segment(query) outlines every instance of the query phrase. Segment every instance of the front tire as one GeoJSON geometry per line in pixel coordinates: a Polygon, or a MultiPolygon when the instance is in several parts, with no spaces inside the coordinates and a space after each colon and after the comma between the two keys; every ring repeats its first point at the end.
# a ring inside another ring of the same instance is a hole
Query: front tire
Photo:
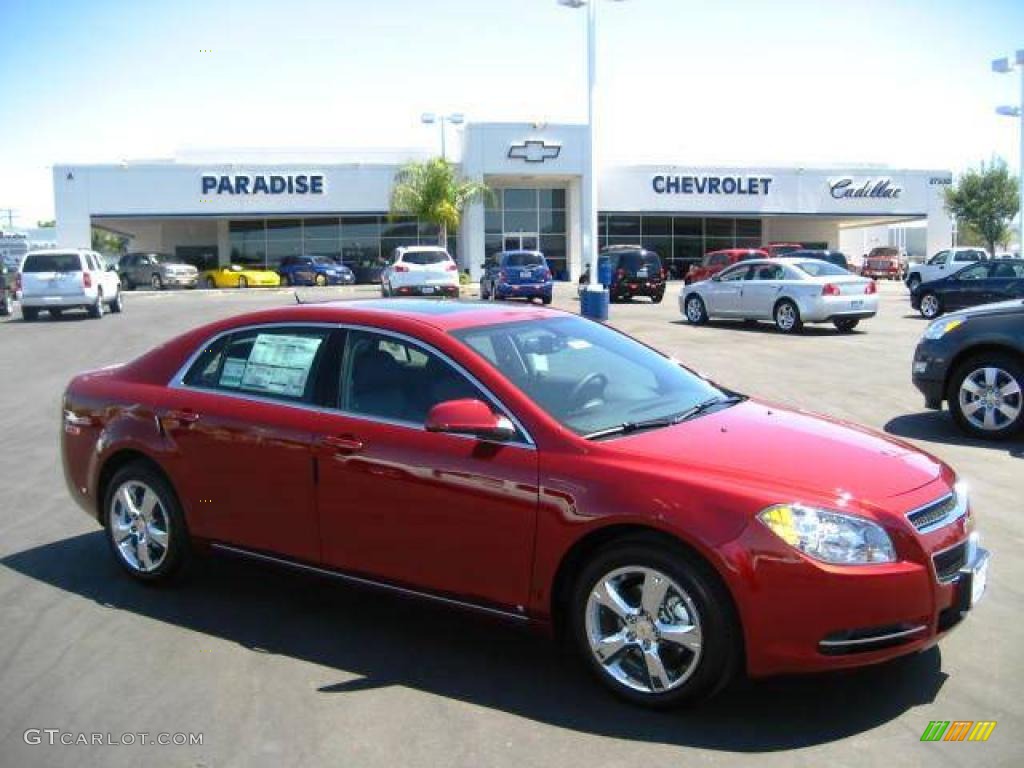
{"type": "Polygon", "coordinates": [[[840,318],[833,321],[833,323],[838,331],[842,333],[850,333],[859,325],[859,318],[840,318]]]}
{"type": "Polygon", "coordinates": [[[785,298],[777,304],[774,311],[774,319],[776,327],[780,332],[788,334],[797,333],[802,329],[802,322],[798,308],[794,302],[785,298]]]}
{"type": "Polygon", "coordinates": [[[707,565],[698,562],[679,549],[645,536],[616,541],[601,551],[584,567],[576,583],[571,605],[571,623],[574,645],[593,675],[614,694],[633,703],[655,708],[664,708],[698,701],[725,687],[737,669],[740,645],[738,627],[733,615],[731,599],[707,565]]]}
{"type": "Polygon", "coordinates": [[[690,324],[697,325],[707,324],[709,318],[705,305],[701,297],[695,294],[692,294],[686,298],[684,305],[686,318],[690,324]]]}
{"type": "Polygon", "coordinates": [[[36,308],[22,306],[21,310],[23,321],[28,322],[35,322],[38,318],[39,310],[36,308]]]}
{"type": "Polygon", "coordinates": [[[920,285],[921,279],[919,275],[915,274],[911,275],[907,282],[907,286],[912,292],[916,286],[920,285]]]}
{"type": "Polygon", "coordinates": [[[211,277],[206,277],[203,282],[203,287],[207,290],[212,290],[217,288],[215,280],[211,277]]]}
{"type": "Polygon", "coordinates": [[[317,274],[314,279],[315,285],[319,287],[325,287],[328,281],[325,275],[321,274],[317,274]]]}
{"type": "Polygon", "coordinates": [[[123,300],[121,291],[119,289],[114,298],[110,303],[109,306],[111,313],[118,314],[123,311],[123,300]]]}
{"type": "Polygon", "coordinates": [[[934,293],[929,291],[923,294],[920,300],[919,309],[920,313],[925,319],[932,320],[938,317],[942,312],[942,303],[940,298],[934,293]]]}
{"type": "Polygon", "coordinates": [[[248,288],[248,284],[247,279],[243,276],[239,276],[237,284],[237,288],[243,290],[248,288]]]}
{"type": "Polygon", "coordinates": [[[146,463],[136,462],[123,467],[115,473],[107,488],[104,500],[104,522],[110,547],[115,559],[129,575],[138,580],[149,583],[166,583],[179,573],[189,558],[189,540],[184,518],[174,490],[162,474],[146,463]]]}
{"type": "Polygon", "coordinates": [[[151,278],[151,286],[154,291],[160,291],[164,289],[164,284],[160,275],[158,274],[153,274],[151,278]]]}
{"type": "Polygon", "coordinates": [[[10,316],[13,311],[13,301],[10,294],[5,291],[0,302],[0,316],[10,316]]]}
{"type": "Polygon", "coordinates": [[[951,414],[962,432],[978,438],[1000,440],[1011,437],[1024,426],[1024,362],[1008,355],[996,354],[974,357],[959,365],[950,380],[947,398],[951,414]]]}

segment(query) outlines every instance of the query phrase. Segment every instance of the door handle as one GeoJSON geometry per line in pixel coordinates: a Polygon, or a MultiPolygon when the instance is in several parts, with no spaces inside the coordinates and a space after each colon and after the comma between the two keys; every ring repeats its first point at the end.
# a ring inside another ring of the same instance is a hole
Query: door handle
{"type": "Polygon", "coordinates": [[[338,454],[350,454],[362,451],[364,447],[364,442],[353,436],[328,436],[321,439],[320,444],[338,454]]]}
{"type": "Polygon", "coordinates": [[[190,409],[175,409],[169,411],[164,414],[164,420],[176,421],[184,425],[190,425],[200,421],[200,414],[190,409]]]}

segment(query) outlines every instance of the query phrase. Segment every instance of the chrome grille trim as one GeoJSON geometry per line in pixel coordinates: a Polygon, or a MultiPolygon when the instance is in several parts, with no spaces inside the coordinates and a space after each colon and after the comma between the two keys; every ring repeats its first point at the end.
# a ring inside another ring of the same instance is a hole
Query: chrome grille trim
{"type": "Polygon", "coordinates": [[[968,507],[967,493],[954,491],[906,513],[908,520],[919,533],[928,533],[957,521],[966,515],[968,507]]]}

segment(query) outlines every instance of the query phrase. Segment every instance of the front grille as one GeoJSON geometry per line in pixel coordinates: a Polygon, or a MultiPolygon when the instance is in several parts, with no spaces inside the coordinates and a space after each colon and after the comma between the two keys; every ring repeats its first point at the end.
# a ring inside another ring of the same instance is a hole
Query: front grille
{"type": "Polygon", "coordinates": [[[967,553],[967,540],[955,546],[934,555],[933,559],[936,575],[939,581],[946,582],[953,580],[966,563],[967,553]]]}
{"type": "Polygon", "coordinates": [[[951,494],[919,509],[915,510],[908,514],[908,518],[918,531],[922,531],[936,527],[946,522],[948,518],[952,518],[958,511],[958,500],[955,494],[951,494]]]}

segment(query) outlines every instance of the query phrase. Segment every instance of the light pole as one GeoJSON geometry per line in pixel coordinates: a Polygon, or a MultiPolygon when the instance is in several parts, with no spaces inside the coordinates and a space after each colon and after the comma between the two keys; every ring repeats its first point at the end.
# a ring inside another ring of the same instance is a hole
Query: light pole
{"type": "Polygon", "coordinates": [[[440,126],[441,146],[441,158],[446,161],[446,125],[449,123],[453,125],[462,125],[466,119],[462,113],[454,113],[447,115],[438,115],[428,112],[421,115],[421,122],[424,124],[434,124],[439,122],[440,126]]]}
{"type": "Polygon", "coordinates": [[[597,84],[596,53],[597,0],[557,0],[560,5],[576,9],[585,8],[587,13],[588,148],[585,153],[584,168],[587,188],[584,192],[584,197],[589,199],[588,215],[583,223],[583,241],[590,246],[589,263],[589,283],[581,297],[581,311],[584,316],[607,320],[608,310],[608,290],[601,284],[598,270],[599,256],[598,231],[598,182],[596,174],[596,148],[594,122],[597,84]]]}
{"type": "Polygon", "coordinates": [[[1020,135],[1019,178],[1019,198],[1020,208],[1018,212],[1019,225],[1018,238],[1018,254],[1024,257],[1024,49],[1017,50],[1012,61],[1009,57],[994,60],[991,65],[994,72],[1001,73],[1010,73],[1015,67],[1020,71],[1021,79],[1020,104],[1016,106],[1001,106],[996,109],[997,114],[1018,118],[1020,135]]]}

